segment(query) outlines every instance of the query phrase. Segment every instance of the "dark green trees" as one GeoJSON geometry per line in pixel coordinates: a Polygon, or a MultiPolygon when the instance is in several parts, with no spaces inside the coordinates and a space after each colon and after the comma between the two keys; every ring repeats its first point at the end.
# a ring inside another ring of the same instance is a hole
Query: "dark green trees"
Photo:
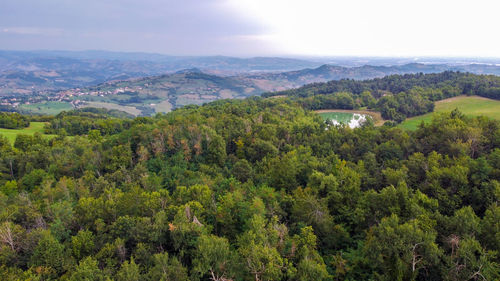
{"type": "MultiPolygon", "coordinates": [[[[410,133],[390,126],[376,127],[370,125],[355,129],[343,127],[327,128],[316,114],[306,111],[292,100],[252,98],[247,100],[222,101],[202,106],[179,109],[165,115],[130,121],[130,128],[109,134],[95,129],[70,138],[62,136],[49,140],[38,137],[19,136],[13,145],[0,137],[0,280],[335,280],[495,280],[499,278],[500,250],[500,123],[482,118],[467,118],[457,111],[436,116],[433,121],[410,133]]],[[[374,104],[366,91],[361,98],[351,96],[354,106],[374,104]]],[[[421,95],[445,95],[444,91],[415,89],[421,95]]],[[[380,100],[401,104],[397,96],[388,95],[380,100]]],[[[405,94],[401,97],[415,103],[423,100],[405,94]]],[[[86,122],[83,116],[68,114],[80,122],[86,122]]],[[[352,105],[348,95],[339,95],[348,104],[352,105]]]]}

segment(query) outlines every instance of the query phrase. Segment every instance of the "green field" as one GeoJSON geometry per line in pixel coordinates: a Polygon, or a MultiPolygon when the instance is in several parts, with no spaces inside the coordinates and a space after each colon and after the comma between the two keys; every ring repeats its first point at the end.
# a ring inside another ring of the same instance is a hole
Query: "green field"
{"type": "Polygon", "coordinates": [[[171,111],[172,109],[172,104],[167,100],[165,100],[159,103],[154,106],[156,112],[162,112],[167,113],[171,111]]]}
{"type": "Polygon", "coordinates": [[[124,106],[116,104],[103,102],[89,102],[83,107],[93,107],[109,109],[109,110],[114,109],[126,112],[135,116],[137,116],[141,114],[141,110],[137,109],[136,107],[130,106],[124,106]]]}
{"type": "Polygon", "coordinates": [[[460,96],[436,102],[434,112],[408,119],[399,125],[402,128],[410,130],[415,130],[422,121],[426,122],[431,122],[434,113],[449,112],[457,108],[463,113],[468,116],[485,116],[493,119],[500,120],[500,101],[485,98],[476,96],[460,96]]]}
{"type": "MultiPolygon", "coordinates": [[[[22,129],[6,129],[0,128],[0,135],[6,136],[8,140],[13,144],[18,134],[23,134],[32,135],[37,132],[43,134],[43,128],[45,124],[44,122],[31,122],[29,127],[22,129]]],[[[43,135],[50,138],[55,137],[55,135],[43,135]]]]}
{"type": "Polygon", "coordinates": [[[23,104],[18,107],[21,109],[27,111],[34,114],[56,115],[62,111],[66,111],[74,109],[73,108],[73,107],[70,103],[64,102],[44,102],[42,103],[35,103],[27,105],[28,104],[23,104]]]}

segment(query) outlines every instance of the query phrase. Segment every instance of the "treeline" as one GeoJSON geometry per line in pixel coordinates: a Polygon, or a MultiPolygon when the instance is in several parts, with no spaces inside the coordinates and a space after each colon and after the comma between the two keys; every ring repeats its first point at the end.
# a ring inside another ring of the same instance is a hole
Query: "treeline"
{"type": "Polygon", "coordinates": [[[130,127],[132,123],[132,119],[129,119],[133,116],[121,111],[95,108],[85,108],[71,111],[64,111],[58,114],[48,122],[44,129],[45,133],[49,134],[68,135],[74,136],[87,134],[91,131],[99,131],[99,135],[109,135],[116,134],[130,127]]]}
{"type": "Polygon", "coordinates": [[[293,97],[309,109],[350,109],[342,102],[338,103],[338,99],[343,100],[348,92],[353,100],[353,108],[364,106],[381,112],[384,119],[400,122],[406,118],[432,112],[433,108],[433,102],[460,95],[476,95],[494,99],[500,99],[500,77],[489,75],[479,75],[448,71],[443,73],[433,74],[415,74],[393,75],[382,78],[360,81],[346,79],[321,83],[314,83],[295,89],[262,94],[266,97],[282,95],[293,97]],[[375,99],[371,102],[367,102],[367,99],[375,99]]]}
{"type": "Polygon", "coordinates": [[[7,280],[285,280],[499,280],[500,274],[500,123],[486,118],[467,118],[457,111],[435,116],[432,122],[411,132],[388,126],[374,127],[370,124],[354,130],[344,126],[328,127],[318,115],[303,109],[298,103],[287,99],[250,98],[246,100],[219,101],[202,106],[189,106],[164,115],[141,119],[119,133],[98,138],[93,135],[68,138],[18,137],[13,148],[5,138],[0,138],[0,280],[7,280]]]}
{"type": "Polygon", "coordinates": [[[0,112],[0,128],[11,129],[21,129],[29,126],[30,123],[29,118],[18,113],[12,112],[14,113],[0,112]]]}

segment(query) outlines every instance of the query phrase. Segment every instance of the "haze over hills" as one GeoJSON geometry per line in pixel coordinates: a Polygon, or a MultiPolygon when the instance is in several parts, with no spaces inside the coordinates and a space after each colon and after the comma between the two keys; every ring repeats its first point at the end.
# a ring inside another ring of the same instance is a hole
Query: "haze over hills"
{"type": "Polygon", "coordinates": [[[321,66],[321,63],[296,59],[267,57],[245,58],[237,58],[220,56],[214,57],[180,57],[152,54],[108,52],[97,51],[79,52],[47,51],[26,52],[18,51],[0,51],[0,95],[15,94],[29,94],[42,91],[51,91],[99,84],[111,80],[121,80],[136,77],[142,77],[170,73],[189,68],[198,68],[222,75],[232,75],[240,73],[299,70],[304,68],[321,66]]]}
{"type": "Polygon", "coordinates": [[[70,102],[75,106],[92,106],[119,109],[135,114],[149,115],[158,112],[167,112],[175,108],[190,104],[201,104],[219,99],[242,98],[267,92],[277,91],[299,87],[305,84],[335,80],[348,79],[362,80],[382,77],[394,74],[425,73],[436,73],[449,70],[482,74],[500,73],[500,67],[480,65],[470,65],[458,66],[414,64],[387,67],[382,66],[344,67],[325,65],[317,68],[278,73],[241,74],[232,76],[223,76],[207,73],[197,68],[184,70],[169,74],[101,83],[95,86],[66,90],[46,96],[50,100],[54,100],[70,102]]]}
{"type": "Polygon", "coordinates": [[[161,54],[96,51],[0,51],[0,95],[35,94],[80,87],[87,87],[110,81],[168,74],[185,69],[198,68],[204,72],[221,76],[236,76],[252,74],[259,76],[265,72],[264,76],[256,79],[275,80],[287,80],[284,87],[298,86],[311,82],[345,78],[362,79],[377,77],[381,75],[420,71],[427,72],[450,70],[468,71],[479,74],[498,74],[500,61],[493,59],[439,58],[417,58],[327,57],[288,58],[272,57],[238,58],[224,56],[196,57],[170,56],[161,54]],[[316,70],[323,64],[336,65],[339,67],[327,66],[316,70]],[[268,76],[269,72],[276,73],[288,73],[268,76]],[[424,61],[425,65],[413,63],[416,61],[424,61]],[[350,71],[344,67],[353,67],[350,71]]]}
{"type": "MultiPolygon", "coordinates": [[[[29,112],[39,103],[58,102],[56,111],[89,105],[123,110],[133,114],[149,115],[158,112],[167,112],[174,108],[190,104],[201,104],[219,99],[234,98],[242,98],[267,92],[284,90],[298,87],[311,83],[345,79],[361,80],[381,77],[394,74],[421,73],[435,73],[449,70],[479,74],[493,74],[500,75],[500,66],[493,60],[479,60],[474,63],[465,59],[446,59],[428,58],[420,59],[435,63],[414,63],[412,58],[358,58],[350,60],[346,58],[314,58],[304,59],[269,57],[241,58],[219,56],[209,57],[188,57],[170,56],[158,54],[93,51],[74,52],[58,51],[0,51],[0,88],[1,104],[5,106],[20,107],[29,112]],[[336,62],[342,65],[322,64],[326,61],[336,62]],[[374,64],[356,66],[363,61],[374,64]]],[[[41,107],[34,112],[45,112],[41,107]]]]}
{"type": "MultiPolygon", "coordinates": [[[[206,69],[211,69],[246,72],[251,71],[280,71],[295,70],[310,67],[319,66],[326,61],[322,59],[317,61],[306,59],[279,57],[254,57],[244,58],[224,56],[174,56],[150,53],[135,53],[121,52],[99,51],[0,51],[0,70],[13,69],[21,65],[22,70],[26,64],[33,64],[37,67],[54,67],[63,69],[69,66],[65,61],[69,60],[73,63],[79,61],[84,65],[90,62],[102,61],[123,62],[134,62],[141,64],[148,62],[155,66],[162,71],[175,71],[183,69],[196,67],[206,69]],[[48,59],[59,61],[59,65],[47,65],[44,61],[48,59]]],[[[143,71],[155,71],[149,69],[150,66],[146,64],[143,71]]]]}

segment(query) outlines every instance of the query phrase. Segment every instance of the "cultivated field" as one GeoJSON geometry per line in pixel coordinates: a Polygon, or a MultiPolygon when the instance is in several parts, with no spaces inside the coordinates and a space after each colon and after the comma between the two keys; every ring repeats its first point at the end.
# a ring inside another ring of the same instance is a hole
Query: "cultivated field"
{"type": "Polygon", "coordinates": [[[25,104],[18,106],[22,109],[34,114],[52,115],[56,115],[62,111],[68,111],[73,109],[73,107],[70,103],[64,102],[44,102],[42,103],[25,104]]]}
{"type": "Polygon", "coordinates": [[[124,106],[116,104],[103,102],[87,102],[87,104],[83,107],[92,107],[109,109],[113,109],[120,110],[126,112],[135,116],[137,116],[141,114],[141,110],[137,109],[136,107],[130,106],[124,106]]]}
{"type": "MultiPolygon", "coordinates": [[[[493,119],[500,120],[500,101],[485,98],[476,96],[460,96],[436,102],[434,113],[447,112],[451,111],[457,108],[463,113],[468,116],[486,116],[493,119]]],[[[399,125],[402,128],[410,130],[415,130],[422,121],[427,122],[431,122],[433,113],[429,113],[424,115],[409,118],[399,125]]]]}

